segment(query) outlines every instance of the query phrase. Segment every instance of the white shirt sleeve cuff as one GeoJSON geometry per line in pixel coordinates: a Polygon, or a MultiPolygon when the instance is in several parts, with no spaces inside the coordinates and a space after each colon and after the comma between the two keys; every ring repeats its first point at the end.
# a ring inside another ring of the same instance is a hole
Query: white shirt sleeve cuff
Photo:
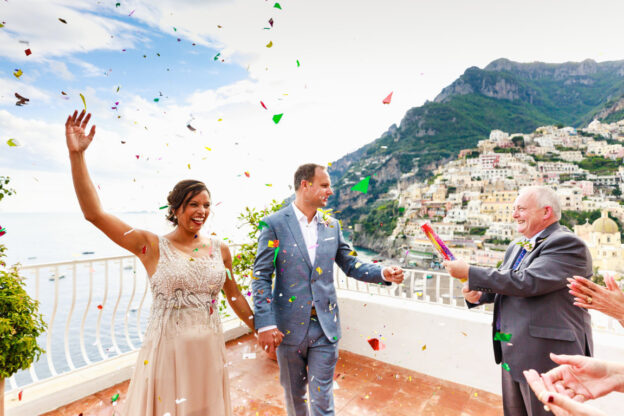
{"type": "Polygon", "coordinates": [[[269,326],[263,327],[259,329],[258,328],[258,333],[260,333],[268,331],[274,329],[278,328],[277,327],[276,325],[271,325],[269,326]]]}
{"type": "Polygon", "coordinates": [[[387,282],[388,281],[385,277],[384,272],[389,269],[391,269],[390,267],[386,267],[382,269],[382,273],[381,276],[383,280],[387,282]]]}

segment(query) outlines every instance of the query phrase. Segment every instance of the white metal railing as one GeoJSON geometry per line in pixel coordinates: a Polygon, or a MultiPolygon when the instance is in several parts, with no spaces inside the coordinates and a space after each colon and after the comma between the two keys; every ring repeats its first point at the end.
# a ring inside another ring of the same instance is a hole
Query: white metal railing
{"type": "MultiPolygon", "coordinates": [[[[402,285],[394,285],[390,286],[367,284],[347,277],[337,265],[334,272],[336,288],[340,289],[410,299],[416,301],[443,304],[453,307],[466,309],[464,298],[461,291],[462,283],[445,272],[419,269],[404,269],[405,279],[402,285]]],[[[614,334],[624,334],[624,330],[618,321],[599,312],[590,310],[592,318],[592,328],[614,334]]],[[[487,304],[472,309],[492,314],[493,304],[487,304]]]]}
{"type": "MultiPolygon", "coordinates": [[[[8,390],[17,389],[60,374],[72,371],[136,350],[141,346],[152,300],[148,294],[149,280],[144,269],[135,256],[128,255],[51,263],[26,265],[20,268],[20,274],[26,278],[26,289],[30,296],[40,302],[39,310],[47,325],[47,331],[36,341],[45,348],[46,352],[26,370],[20,371],[8,379],[8,390]]],[[[235,252],[238,246],[232,244],[231,249],[235,252]]]]}
{"type": "MultiPolygon", "coordinates": [[[[349,290],[410,299],[418,301],[449,305],[455,307],[465,308],[464,299],[461,290],[463,285],[459,280],[452,278],[447,272],[417,269],[404,269],[405,277],[403,284],[390,286],[384,285],[376,285],[360,282],[354,279],[347,278],[340,268],[335,267],[335,282],[338,289],[349,290]]],[[[482,305],[476,309],[484,311],[491,311],[491,307],[487,305],[482,305]]]]}

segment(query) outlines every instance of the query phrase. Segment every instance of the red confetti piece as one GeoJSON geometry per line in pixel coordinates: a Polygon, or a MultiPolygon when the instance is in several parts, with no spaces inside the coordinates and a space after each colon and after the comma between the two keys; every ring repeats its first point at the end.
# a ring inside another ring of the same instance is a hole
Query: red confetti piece
{"type": "Polygon", "coordinates": [[[102,305],[98,305],[97,307],[100,311],[101,309],[102,311],[103,307],[102,305]]]}
{"type": "Polygon", "coordinates": [[[391,100],[393,92],[392,92],[383,100],[383,104],[390,104],[391,102],[391,100]]]}
{"type": "Polygon", "coordinates": [[[32,54],[31,50],[29,49],[27,49],[23,52],[25,52],[26,56],[28,56],[32,54]]]}
{"type": "Polygon", "coordinates": [[[377,338],[370,338],[372,339],[368,339],[368,342],[373,349],[373,350],[378,351],[385,349],[385,343],[384,345],[382,341],[377,338]]]}
{"type": "Polygon", "coordinates": [[[143,246],[142,250],[142,254],[145,254],[146,252],[146,246],[143,246]]]}
{"type": "Polygon", "coordinates": [[[21,401],[22,399],[23,391],[19,391],[18,396],[18,400],[21,401]]]}
{"type": "Polygon", "coordinates": [[[264,101],[260,101],[260,103],[264,109],[268,110],[268,109],[264,103],[262,102],[264,101]]]}
{"type": "Polygon", "coordinates": [[[246,171],[245,173],[244,171],[245,176],[248,178],[250,177],[250,173],[246,171]]]}

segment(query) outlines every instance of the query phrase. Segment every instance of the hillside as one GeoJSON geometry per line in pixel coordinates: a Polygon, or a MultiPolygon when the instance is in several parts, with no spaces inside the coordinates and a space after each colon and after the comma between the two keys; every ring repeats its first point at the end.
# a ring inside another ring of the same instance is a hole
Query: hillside
{"type": "Polygon", "coordinates": [[[519,63],[500,58],[482,69],[475,67],[468,68],[455,82],[443,89],[433,101],[411,109],[406,113],[399,126],[393,125],[379,138],[333,163],[329,171],[336,191],[331,207],[342,212],[340,217],[348,223],[377,208],[382,202],[376,201],[379,196],[395,186],[402,174],[405,181],[427,178],[434,167],[455,157],[459,150],[476,146],[478,141],[487,138],[491,130],[496,129],[511,132],[530,132],[540,126],[562,124],[581,128],[595,118],[611,122],[624,116],[624,61],[597,63],[591,60],[558,64],[540,63],[519,63]],[[352,191],[350,187],[362,178],[372,175],[368,195],[352,191]]]}

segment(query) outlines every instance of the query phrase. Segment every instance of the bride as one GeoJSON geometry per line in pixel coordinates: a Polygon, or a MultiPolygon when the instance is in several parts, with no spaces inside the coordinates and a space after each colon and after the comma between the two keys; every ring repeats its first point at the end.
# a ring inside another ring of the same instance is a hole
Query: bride
{"type": "Polygon", "coordinates": [[[86,136],[84,132],[92,114],[76,113],[68,117],[66,124],[66,136],[75,191],[84,217],[120,246],[130,251],[141,260],[149,276],[153,300],[149,321],[125,401],[120,410],[123,416],[149,416],[169,414],[173,416],[216,416],[231,415],[224,340],[216,301],[222,288],[230,305],[239,318],[253,331],[253,313],[233,278],[231,267],[232,259],[228,246],[216,239],[203,236],[199,233],[209,214],[211,203],[210,193],[204,183],[194,180],[180,181],[168,195],[168,218],[176,227],[167,235],[159,236],[148,231],[134,229],[116,217],[103,211],[95,188],[89,176],[84,155],[95,134],[95,124],[86,136]]]}

